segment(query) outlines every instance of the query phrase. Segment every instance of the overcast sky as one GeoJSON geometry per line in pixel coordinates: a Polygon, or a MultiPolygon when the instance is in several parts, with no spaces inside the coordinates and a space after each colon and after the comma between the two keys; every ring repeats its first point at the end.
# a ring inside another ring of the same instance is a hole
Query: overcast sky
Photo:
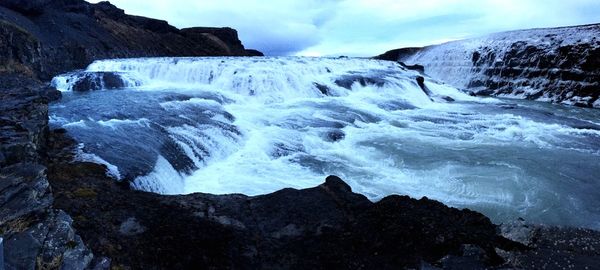
{"type": "Polygon", "coordinates": [[[196,26],[229,26],[238,30],[241,39],[246,47],[258,49],[269,55],[295,55],[326,56],[333,55],[370,56],[379,54],[391,49],[410,46],[423,46],[500,31],[537,27],[547,27],[594,23],[600,23],[600,0],[272,0],[112,0],[111,2],[131,14],[163,19],[180,28],[196,26]]]}

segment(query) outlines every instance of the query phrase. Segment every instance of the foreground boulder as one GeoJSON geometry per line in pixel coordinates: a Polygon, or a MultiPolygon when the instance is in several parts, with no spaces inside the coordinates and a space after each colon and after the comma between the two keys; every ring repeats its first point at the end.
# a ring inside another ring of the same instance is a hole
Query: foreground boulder
{"type": "Polygon", "coordinates": [[[125,78],[124,75],[116,72],[74,72],[58,77],[53,80],[58,86],[69,85],[64,89],[77,92],[83,92],[101,90],[107,90],[122,89],[128,87],[138,86],[141,83],[131,80],[125,78]]]}

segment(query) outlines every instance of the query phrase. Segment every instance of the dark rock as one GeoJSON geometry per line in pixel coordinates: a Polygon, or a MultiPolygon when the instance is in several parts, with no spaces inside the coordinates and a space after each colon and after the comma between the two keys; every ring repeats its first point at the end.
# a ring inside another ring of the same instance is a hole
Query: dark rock
{"type": "Polygon", "coordinates": [[[62,92],[53,87],[44,87],[46,88],[42,88],[42,90],[40,93],[41,96],[46,98],[49,102],[52,102],[60,100],[62,97],[62,92]]]}
{"type": "Polygon", "coordinates": [[[418,72],[422,74],[426,73],[425,72],[425,70],[424,66],[420,65],[406,65],[405,63],[401,62],[399,62],[400,65],[406,69],[411,70],[413,70],[418,72]]]}
{"type": "Polygon", "coordinates": [[[592,230],[577,228],[560,228],[529,224],[522,219],[500,226],[502,235],[512,240],[524,243],[531,249],[516,253],[508,253],[502,252],[499,254],[507,260],[507,265],[517,265],[522,269],[595,269],[600,263],[600,232],[592,230]]]}
{"type": "Polygon", "coordinates": [[[351,90],[353,85],[356,83],[364,87],[370,85],[381,87],[385,85],[386,81],[382,78],[376,74],[353,74],[349,75],[345,75],[340,78],[335,80],[335,84],[341,87],[351,90]]]}
{"type": "Polygon", "coordinates": [[[29,75],[33,75],[34,71],[42,69],[40,56],[41,45],[38,39],[21,27],[14,23],[2,19],[0,15],[0,72],[12,71],[29,75]]]}
{"type": "Polygon", "coordinates": [[[25,216],[40,213],[46,210],[52,203],[52,196],[49,189],[49,185],[45,175],[46,168],[40,165],[34,164],[19,164],[0,169],[0,188],[1,192],[0,201],[1,208],[0,209],[0,224],[4,224],[10,221],[22,218],[25,216]]]}
{"type": "Polygon", "coordinates": [[[53,0],[0,0],[0,6],[1,6],[17,11],[26,15],[38,15],[44,12],[44,8],[53,0]]]}
{"type": "Polygon", "coordinates": [[[79,236],[75,234],[73,228],[71,227],[72,221],[70,217],[62,211],[50,211],[40,222],[34,224],[22,231],[10,231],[5,235],[6,239],[4,249],[6,259],[5,264],[6,269],[86,269],[93,257],[90,251],[84,244],[79,236]]]}
{"type": "Polygon", "coordinates": [[[335,142],[339,141],[344,139],[345,137],[346,136],[344,132],[340,130],[335,130],[327,133],[327,137],[328,141],[335,142]]]}
{"type": "Polygon", "coordinates": [[[448,102],[453,102],[456,100],[452,98],[453,97],[447,96],[443,96],[442,99],[448,102]]]}
{"type": "Polygon", "coordinates": [[[462,245],[460,254],[447,256],[442,259],[441,262],[443,269],[453,270],[474,269],[486,269],[486,265],[483,263],[486,259],[486,254],[484,250],[478,247],[470,245],[462,245]]]}
{"type": "Polygon", "coordinates": [[[424,81],[425,83],[425,78],[422,76],[418,76],[416,79],[418,85],[422,88],[426,87],[425,86],[424,81]]]}
{"type": "Polygon", "coordinates": [[[128,86],[126,81],[117,73],[111,72],[86,72],[84,73],[78,73],[78,76],[73,78],[76,81],[71,85],[73,86],[72,91],[79,92],[91,91],[100,90],[106,90],[119,89],[128,86]]]}
{"type": "Polygon", "coordinates": [[[91,253],[75,233],[71,225],[72,221],[64,212],[52,209],[53,198],[46,174],[46,167],[41,164],[45,160],[48,141],[48,101],[52,95],[52,90],[43,84],[30,78],[20,75],[0,73],[0,132],[0,194],[0,236],[4,239],[5,269],[85,269],[92,257],[91,253]]]}
{"type": "Polygon", "coordinates": [[[417,76],[416,81],[418,85],[427,96],[431,99],[432,93],[425,84],[425,78],[422,76],[417,76]]]}
{"type": "Polygon", "coordinates": [[[257,50],[253,49],[246,49],[246,52],[248,56],[252,56],[259,57],[265,56],[264,53],[261,52],[257,50]]]}
{"type": "Polygon", "coordinates": [[[60,128],[53,130],[54,133],[59,134],[66,134],[67,132],[67,130],[63,128],[60,128]]]}
{"type": "Polygon", "coordinates": [[[330,94],[331,90],[327,85],[320,84],[318,83],[313,83],[314,86],[324,95],[328,96],[330,94]]]}
{"type": "Polygon", "coordinates": [[[414,47],[412,48],[404,48],[392,50],[385,53],[381,55],[374,57],[375,59],[391,61],[397,61],[401,62],[405,61],[406,58],[411,56],[415,54],[417,52],[423,48],[418,48],[414,47]]]}
{"type": "Polygon", "coordinates": [[[288,156],[294,153],[304,152],[305,150],[302,145],[288,145],[281,143],[275,143],[272,151],[271,154],[272,157],[277,158],[281,157],[288,156]]]}

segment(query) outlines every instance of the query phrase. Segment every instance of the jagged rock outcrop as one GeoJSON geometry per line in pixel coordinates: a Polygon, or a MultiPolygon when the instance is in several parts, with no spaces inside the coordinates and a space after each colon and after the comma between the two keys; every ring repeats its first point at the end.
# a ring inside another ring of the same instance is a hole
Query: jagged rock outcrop
{"type": "Polygon", "coordinates": [[[48,136],[48,101],[59,97],[55,90],[24,76],[1,74],[0,79],[0,142],[0,235],[3,239],[4,265],[5,269],[85,269],[94,257],[73,229],[71,218],[64,212],[53,208],[53,197],[44,164],[48,136]]]}
{"type": "Polygon", "coordinates": [[[237,32],[230,28],[196,28],[180,30],[161,20],[128,15],[108,2],[93,4],[80,0],[38,1],[20,0],[0,0],[0,50],[0,69],[15,71],[25,70],[37,75],[42,79],[49,80],[53,75],[87,67],[93,60],[112,58],[166,56],[255,56],[256,52],[246,50],[238,39],[237,32]]]}
{"type": "Polygon", "coordinates": [[[419,49],[411,48],[391,51],[377,57],[381,59],[399,61],[409,64],[419,64],[425,66],[425,72],[432,77],[446,82],[456,87],[466,89],[481,95],[491,95],[553,102],[579,106],[600,108],[600,24],[582,26],[515,31],[495,34],[480,38],[451,42],[419,49]]]}
{"type": "Polygon", "coordinates": [[[4,20],[0,19],[0,72],[5,71],[14,71],[32,75],[34,70],[39,70],[41,67],[41,46],[38,40],[28,32],[16,25],[4,20]]]}

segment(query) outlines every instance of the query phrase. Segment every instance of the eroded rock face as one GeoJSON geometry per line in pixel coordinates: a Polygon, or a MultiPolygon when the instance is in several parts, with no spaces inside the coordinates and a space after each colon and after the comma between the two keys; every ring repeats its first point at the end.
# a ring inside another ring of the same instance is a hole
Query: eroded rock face
{"type": "Polygon", "coordinates": [[[43,162],[46,155],[48,135],[48,100],[57,96],[53,90],[30,78],[18,75],[0,74],[0,147],[0,235],[3,239],[5,269],[85,269],[93,258],[92,254],[72,228],[72,219],[62,211],[53,209],[53,197],[43,162]]]}
{"type": "Polygon", "coordinates": [[[167,56],[254,56],[256,52],[247,52],[238,38],[236,30],[229,28],[197,28],[180,30],[170,25],[165,21],[129,15],[108,2],[92,4],[82,0],[36,1],[12,0],[1,0],[0,5],[0,47],[0,58],[0,65],[12,71],[19,69],[26,69],[47,81],[57,74],[84,68],[94,60],[113,58],[167,56]]]}
{"type": "Polygon", "coordinates": [[[6,75],[0,74],[0,123],[0,151],[2,158],[0,161],[0,166],[6,166],[23,162],[36,163],[40,161],[40,154],[44,151],[48,126],[48,97],[44,97],[45,95],[50,96],[54,95],[51,88],[45,87],[40,83],[33,80],[25,76],[15,75],[6,75]]]}
{"type": "Polygon", "coordinates": [[[522,269],[593,269],[600,265],[600,232],[592,230],[579,228],[561,228],[539,225],[529,224],[521,219],[502,225],[501,228],[502,235],[510,239],[524,243],[532,248],[527,251],[515,253],[500,253],[506,259],[509,264],[518,265],[522,269]]]}
{"type": "Polygon", "coordinates": [[[401,61],[411,64],[423,65],[427,74],[459,88],[467,89],[479,95],[492,95],[553,102],[579,106],[600,108],[600,24],[573,27],[527,30],[493,34],[483,38],[452,42],[440,45],[422,48],[417,50],[413,48],[391,51],[379,57],[383,59],[401,61]]]}

